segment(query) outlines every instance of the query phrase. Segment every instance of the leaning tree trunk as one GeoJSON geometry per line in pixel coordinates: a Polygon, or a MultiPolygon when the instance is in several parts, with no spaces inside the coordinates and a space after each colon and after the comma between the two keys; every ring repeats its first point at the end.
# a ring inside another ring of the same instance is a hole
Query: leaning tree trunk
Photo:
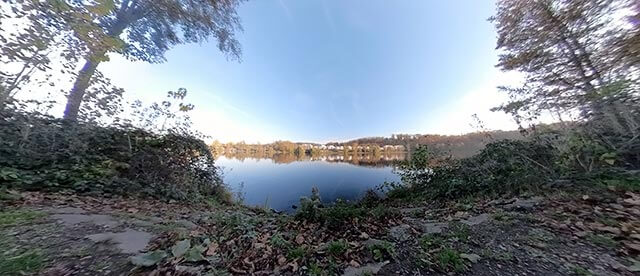
{"type": "Polygon", "coordinates": [[[67,97],[67,102],[64,113],[64,119],[72,121],[76,121],[78,117],[80,107],[87,88],[89,87],[90,82],[91,78],[95,72],[97,67],[100,62],[98,61],[92,61],[91,59],[87,59],[84,65],[80,71],[71,91],[67,97]]]}
{"type": "MultiPolygon", "coordinates": [[[[89,87],[91,79],[95,72],[100,62],[96,57],[102,57],[109,51],[102,51],[104,52],[99,52],[89,55],[86,59],[84,65],[78,74],[78,76],[71,91],[67,97],[67,102],[64,113],[64,119],[71,121],[77,121],[80,108],[87,88],[89,87]]],[[[124,19],[125,17],[120,16],[107,33],[109,36],[117,38],[131,21],[126,21],[129,19],[124,19]]]]}

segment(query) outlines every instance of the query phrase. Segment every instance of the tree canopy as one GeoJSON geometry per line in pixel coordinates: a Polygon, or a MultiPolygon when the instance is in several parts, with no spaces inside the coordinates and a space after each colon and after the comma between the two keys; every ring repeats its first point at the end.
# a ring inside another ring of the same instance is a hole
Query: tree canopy
{"type": "Polygon", "coordinates": [[[631,58],[623,62],[621,56],[627,57],[637,33],[637,27],[628,23],[624,16],[630,9],[632,1],[624,0],[570,0],[566,1],[546,0],[514,0],[498,2],[496,15],[490,19],[496,25],[498,36],[497,49],[501,51],[498,66],[501,70],[523,72],[525,79],[525,85],[521,87],[501,87],[511,95],[511,102],[498,108],[514,115],[518,118],[537,118],[541,111],[563,112],[578,110],[585,116],[600,112],[599,102],[608,86],[621,82],[629,84],[637,82],[637,59],[631,58]]]}
{"type": "MultiPolygon", "coordinates": [[[[48,1],[9,1],[14,13],[24,12],[31,14],[27,19],[35,26],[50,26],[47,22],[56,22],[55,31],[54,36],[71,37],[78,43],[72,52],[75,56],[64,56],[68,59],[81,58],[86,61],[77,75],[72,89],[69,94],[65,114],[65,119],[76,120],[84,97],[99,64],[109,60],[108,53],[119,53],[128,59],[156,63],[165,61],[164,53],[175,45],[185,43],[200,43],[212,38],[216,40],[218,49],[232,59],[240,60],[241,49],[235,33],[242,30],[236,10],[242,0],[98,0],[88,1],[66,0],[50,0],[48,1]]],[[[42,29],[36,29],[34,33],[40,33],[42,29]]],[[[22,43],[29,43],[21,39],[22,43]]]]}

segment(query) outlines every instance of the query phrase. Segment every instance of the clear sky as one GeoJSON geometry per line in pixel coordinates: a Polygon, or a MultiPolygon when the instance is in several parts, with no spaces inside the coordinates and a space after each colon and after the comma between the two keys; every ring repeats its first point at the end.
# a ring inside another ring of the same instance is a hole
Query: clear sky
{"type": "Polygon", "coordinates": [[[188,100],[195,104],[194,121],[200,130],[221,141],[270,142],[277,139],[299,141],[326,142],[369,136],[388,136],[394,133],[424,133],[457,134],[473,131],[471,115],[477,113],[490,129],[514,129],[514,125],[506,115],[492,114],[487,110],[505,100],[496,90],[495,86],[512,82],[515,78],[500,72],[493,66],[498,62],[495,47],[496,33],[487,18],[494,14],[494,1],[457,0],[453,1],[418,0],[410,1],[361,0],[357,1],[319,0],[309,1],[285,0],[253,0],[243,4],[239,10],[244,30],[239,36],[243,51],[242,62],[229,61],[215,48],[215,42],[177,46],[166,54],[168,62],[161,64],[132,63],[117,57],[98,67],[117,84],[126,89],[128,98],[147,101],[162,100],[166,91],[183,87],[189,90],[188,100]]]}

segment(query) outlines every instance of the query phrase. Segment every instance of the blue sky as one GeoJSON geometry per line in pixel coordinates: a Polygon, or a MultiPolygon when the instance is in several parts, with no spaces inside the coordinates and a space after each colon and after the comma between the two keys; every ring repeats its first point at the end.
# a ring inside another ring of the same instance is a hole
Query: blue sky
{"type": "Polygon", "coordinates": [[[319,0],[313,1],[255,0],[244,3],[239,10],[245,32],[238,34],[243,50],[242,62],[229,61],[216,49],[214,41],[198,45],[181,45],[167,52],[167,63],[155,64],[128,61],[116,56],[99,68],[118,85],[126,89],[128,99],[161,100],[166,91],[184,86],[189,92],[187,99],[196,105],[193,117],[198,128],[215,139],[225,141],[269,142],[277,139],[320,142],[337,141],[366,136],[388,136],[394,133],[425,133],[458,134],[471,131],[471,114],[478,113],[490,128],[515,128],[505,115],[489,113],[487,109],[503,101],[504,97],[496,92],[495,85],[512,82],[514,78],[496,70],[495,32],[491,23],[486,20],[494,12],[494,3],[490,1],[433,1],[429,0],[401,1],[366,0],[355,1],[319,0]]]}

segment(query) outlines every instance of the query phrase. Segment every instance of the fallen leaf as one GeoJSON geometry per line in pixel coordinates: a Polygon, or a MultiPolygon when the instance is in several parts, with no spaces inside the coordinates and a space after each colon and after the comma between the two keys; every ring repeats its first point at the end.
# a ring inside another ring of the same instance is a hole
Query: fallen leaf
{"type": "Polygon", "coordinates": [[[158,250],[151,252],[137,255],[130,258],[131,263],[137,266],[141,266],[146,267],[153,266],[155,265],[164,259],[167,255],[165,252],[160,250],[158,250]]]}
{"type": "Polygon", "coordinates": [[[349,263],[349,265],[356,268],[360,267],[360,265],[357,261],[353,260],[352,259],[349,263]]]}
{"type": "Polygon", "coordinates": [[[639,243],[625,242],[624,241],[624,245],[628,248],[634,250],[638,252],[640,252],[640,245],[639,243]]]}
{"type": "Polygon", "coordinates": [[[298,234],[295,239],[295,241],[297,244],[301,244],[304,243],[304,238],[302,234],[298,234]]]}
{"type": "Polygon", "coordinates": [[[216,242],[211,242],[208,247],[205,254],[208,256],[211,256],[215,254],[219,246],[216,242]]]}
{"type": "Polygon", "coordinates": [[[285,264],[287,260],[286,257],[282,256],[280,256],[277,260],[278,264],[281,266],[285,264]]]}
{"type": "Polygon", "coordinates": [[[475,254],[467,254],[463,253],[459,255],[461,256],[460,257],[468,260],[472,262],[472,263],[476,263],[481,257],[479,255],[475,254]]]}
{"type": "Polygon", "coordinates": [[[189,239],[185,239],[185,240],[180,241],[174,245],[171,249],[171,251],[174,257],[180,257],[184,255],[191,246],[190,240],[189,239]]]}
{"type": "Polygon", "coordinates": [[[628,269],[628,270],[632,272],[640,272],[640,262],[632,259],[630,259],[633,263],[634,264],[626,268],[628,269]]]}
{"type": "Polygon", "coordinates": [[[202,256],[201,250],[202,248],[197,246],[188,250],[184,255],[185,260],[188,262],[196,262],[200,261],[205,260],[204,256],[202,256]]]}
{"type": "Polygon", "coordinates": [[[578,231],[580,232],[575,232],[574,235],[578,237],[584,237],[588,235],[589,235],[590,232],[588,231],[578,231]]]}
{"type": "Polygon", "coordinates": [[[298,269],[299,268],[297,262],[293,261],[295,262],[289,263],[289,265],[292,269],[293,272],[296,272],[298,269]]]}
{"type": "Polygon", "coordinates": [[[619,228],[608,226],[603,226],[601,227],[597,227],[596,229],[600,231],[612,233],[612,234],[619,235],[621,234],[621,230],[619,228]]]}

